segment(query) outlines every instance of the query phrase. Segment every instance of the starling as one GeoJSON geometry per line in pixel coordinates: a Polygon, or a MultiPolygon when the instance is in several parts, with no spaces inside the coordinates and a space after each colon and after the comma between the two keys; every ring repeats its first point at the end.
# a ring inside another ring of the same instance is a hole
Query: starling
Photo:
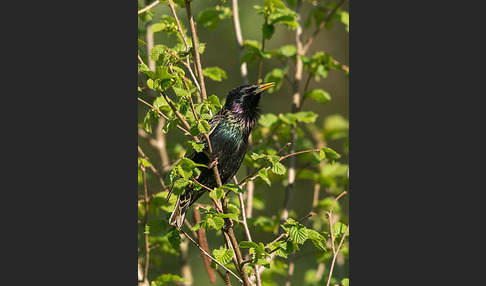
{"type": "MultiPolygon", "coordinates": [[[[247,148],[249,136],[255,123],[258,122],[260,115],[259,105],[262,92],[267,89],[274,86],[274,83],[268,83],[257,85],[247,85],[234,88],[228,92],[225,104],[220,111],[209,120],[210,130],[208,134],[212,149],[212,162],[206,154],[209,150],[203,136],[199,135],[199,139],[205,143],[205,149],[200,152],[193,152],[188,158],[199,164],[203,164],[207,166],[216,161],[221,181],[224,186],[236,173],[242,164],[247,148]]],[[[190,186],[185,189],[183,194],[179,195],[173,212],[169,219],[169,224],[176,226],[181,228],[187,211],[190,206],[206,192],[206,189],[195,190],[190,186]]],[[[218,186],[212,169],[201,167],[200,174],[197,178],[198,182],[212,189],[218,186]]]]}

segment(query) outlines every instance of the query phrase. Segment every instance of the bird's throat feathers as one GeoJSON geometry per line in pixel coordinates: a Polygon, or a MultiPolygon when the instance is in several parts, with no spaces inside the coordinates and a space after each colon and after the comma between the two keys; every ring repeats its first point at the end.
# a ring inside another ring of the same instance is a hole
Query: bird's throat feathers
{"type": "Polygon", "coordinates": [[[233,117],[238,124],[240,124],[246,128],[248,132],[251,132],[253,126],[257,123],[259,119],[261,114],[261,110],[258,106],[254,106],[250,108],[244,108],[243,104],[237,103],[233,103],[229,110],[230,114],[231,112],[231,117],[233,117]]]}

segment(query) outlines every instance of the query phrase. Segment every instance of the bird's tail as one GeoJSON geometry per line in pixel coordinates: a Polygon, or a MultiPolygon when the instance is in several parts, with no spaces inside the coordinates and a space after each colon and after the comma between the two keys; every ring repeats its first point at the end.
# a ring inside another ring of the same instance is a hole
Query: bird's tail
{"type": "Polygon", "coordinates": [[[182,228],[186,214],[187,211],[190,205],[191,199],[191,195],[189,194],[184,193],[184,194],[178,196],[174,209],[169,219],[169,224],[172,225],[179,227],[177,228],[182,228]]]}

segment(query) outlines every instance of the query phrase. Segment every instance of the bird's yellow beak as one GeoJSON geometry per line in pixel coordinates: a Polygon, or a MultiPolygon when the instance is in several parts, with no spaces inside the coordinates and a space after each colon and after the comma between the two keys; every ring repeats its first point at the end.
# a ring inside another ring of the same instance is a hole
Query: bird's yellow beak
{"type": "Polygon", "coordinates": [[[257,92],[259,93],[272,87],[275,86],[275,83],[274,82],[270,83],[262,84],[258,85],[257,92]]]}

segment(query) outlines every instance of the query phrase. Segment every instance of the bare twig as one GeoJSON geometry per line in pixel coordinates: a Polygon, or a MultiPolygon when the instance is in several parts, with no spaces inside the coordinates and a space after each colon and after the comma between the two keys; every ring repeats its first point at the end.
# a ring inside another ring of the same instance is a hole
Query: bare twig
{"type": "MultiPolygon", "coordinates": [[[[197,237],[200,245],[206,252],[210,251],[206,237],[205,230],[204,228],[199,228],[197,231],[198,236],[197,237]]],[[[216,277],[214,271],[211,267],[210,264],[210,260],[207,256],[203,256],[203,259],[206,271],[208,274],[210,280],[213,285],[216,281],[216,277]]],[[[193,212],[193,216],[194,224],[196,224],[200,222],[201,221],[199,209],[194,207],[193,212]]]]}
{"type": "Polygon", "coordinates": [[[346,0],[341,0],[328,14],[326,17],[320,24],[313,33],[307,40],[303,48],[305,52],[306,52],[319,32],[320,31],[324,28],[327,22],[331,17],[337,10],[345,1],[346,0]]]}
{"type": "Polygon", "coordinates": [[[191,242],[196,245],[202,253],[204,255],[211,259],[213,261],[228,272],[233,275],[236,279],[242,283],[244,283],[243,280],[234,273],[233,272],[218,261],[205,251],[197,242],[184,231],[181,229],[179,229],[181,233],[185,235],[191,242]]]}
{"type": "Polygon", "coordinates": [[[161,2],[157,1],[159,0],[154,1],[151,5],[150,3],[150,5],[145,7],[145,8],[138,10],[138,14],[140,14],[149,10],[161,2]]]}
{"type": "Polygon", "coordinates": [[[194,57],[198,75],[201,88],[201,93],[203,100],[207,100],[207,97],[204,79],[202,72],[202,68],[201,61],[198,49],[195,23],[193,18],[191,9],[191,5],[190,1],[186,0],[184,0],[185,2],[186,10],[189,21],[189,26],[190,28],[194,54],[194,57]]]}
{"type": "MultiPolygon", "coordinates": [[[[233,0],[232,3],[233,17],[233,21],[238,48],[238,58],[240,61],[243,55],[243,38],[242,36],[239,18],[238,0],[233,0]]],[[[248,77],[247,66],[246,62],[243,62],[240,66],[240,72],[242,79],[243,84],[246,85],[250,82],[248,82],[248,77]]]]}
{"type": "MultiPolygon", "coordinates": [[[[138,100],[151,108],[158,112],[158,114],[162,116],[164,118],[168,120],[170,119],[158,109],[154,107],[150,104],[140,98],[138,98],[138,100]]],[[[185,133],[190,134],[189,130],[184,129],[184,128],[179,125],[176,126],[185,133]]]]}
{"type": "MultiPolygon", "coordinates": [[[[141,163],[140,168],[142,172],[143,183],[144,193],[144,201],[145,211],[143,227],[146,228],[147,223],[148,219],[149,203],[147,185],[145,168],[143,164],[142,165],[141,163]]],[[[148,283],[148,278],[149,260],[150,246],[149,248],[148,233],[144,231],[145,252],[144,283],[148,283]]]]}
{"type": "Polygon", "coordinates": [[[348,192],[345,191],[344,192],[339,195],[339,196],[335,198],[332,204],[328,213],[331,242],[332,249],[333,253],[333,257],[329,273],[327,284],[327,286],[329,286],[330,281],[332,274],[335,262],[340,248],[349,229],[349,223],[348,225],[339,244],[337,250],[335,247],[334,235],[332,229],[334,224],[332,218],[332,213],[333,207],[336,201],[348,192]]]}

